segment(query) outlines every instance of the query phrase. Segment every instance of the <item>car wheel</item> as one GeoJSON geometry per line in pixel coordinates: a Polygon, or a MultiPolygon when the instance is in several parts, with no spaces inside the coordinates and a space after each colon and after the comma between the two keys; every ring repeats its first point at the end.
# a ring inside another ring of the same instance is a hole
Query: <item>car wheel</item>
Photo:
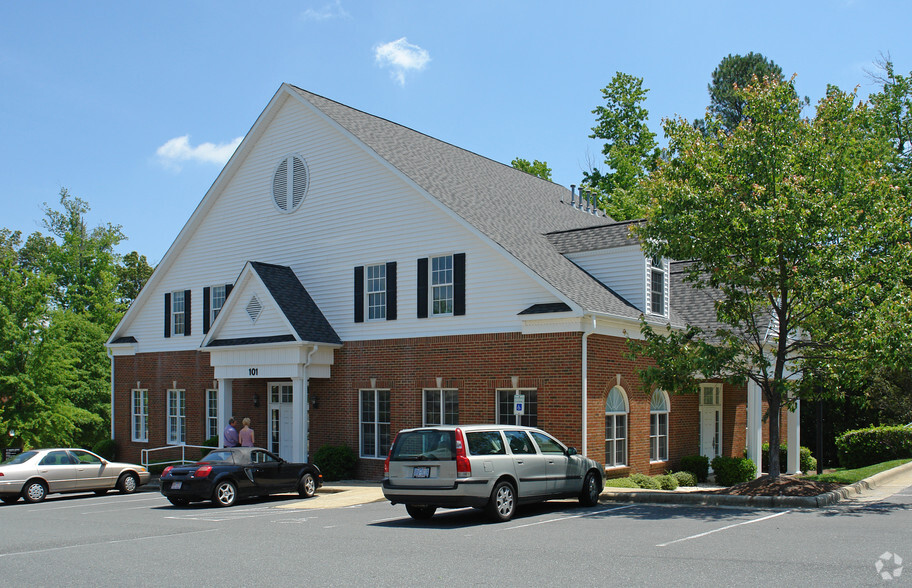
{"type": "Polygon", "coordinates": [[[108,490],[109,489],[98,489],[93,491],[98,496],[103,496],[107,494],[108,490]]]}
{"type": "Polygon", "coordinates": [[[167,497],[168,501],[175,506],[186,506],[190,502],[188,498],[180,497],[167,497]]]}
{"type": "Polygon", "coordinates": [[[117,483],[117,487],[121,494],[130,494],[136,492],[138,485],[138,479],[133,473],[124,473],[119,479],[117,483]]]}
{"type": "Polygon", "coordinates": [[[312,474],[306,472],[301,478],[298,487],[298,492],[300,497],[305,498],[313,497],[316,491],[316,484],[312,474]]]}
{"type": "Polygon", "coordinates": [[[495,485],[494,489],[487,507],[487,514],[496,522],[505,522],[511,520],[516,508],[516,497],[514,488],[512,484],[506,481],[501,481],[495,485]]]}
{"type": "Polygon", "coordinates": [[[48,491],[46,486],[43,481],[34,480],[27,483],[22,492],[22,496],[25,501],[31,503],[37,503],[43,501],[46,497],[48,491]]]}
{"type": "Polygon", "coordinates": [[[16,502],[20,499],[18,495],[14,496],[4,496],[0,497],[0,500],[7,504],[11,504],[16,502]]]}
{"type": "Polygon", "coordinates": [[[590,471],[585,477],[579,498],[579,502],[585,506],[593,506],[598,503],[598,498],[600,494],[599,480],[596,474],[590,471]]]}
{"type": "Polygon", "coordinates": [[[225,480],[217,484],[213,494],[213,501],[217,507],[228,507],[233,505],[237,498],[237,487],[233,482],[225,480]]]}
{"type": "Polygon", "coordinates": [[[433,517],[437,509],[435,506],[417,505],[406,505],[406,509],[408,513],[413,519],[420,520],[427,520],[433,517]]]}

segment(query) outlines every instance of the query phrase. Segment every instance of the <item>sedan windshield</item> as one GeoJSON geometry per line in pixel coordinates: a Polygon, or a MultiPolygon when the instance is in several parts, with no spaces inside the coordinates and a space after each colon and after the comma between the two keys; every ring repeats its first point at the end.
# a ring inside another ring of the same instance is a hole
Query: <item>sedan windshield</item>
{"type": "Polygon", "coordinates": [[[37,455],[37,451],[28,451],[16,455],[3,462],[2,461],[2,465],[12,465],[24,463],[32,458],[37,455]]]}

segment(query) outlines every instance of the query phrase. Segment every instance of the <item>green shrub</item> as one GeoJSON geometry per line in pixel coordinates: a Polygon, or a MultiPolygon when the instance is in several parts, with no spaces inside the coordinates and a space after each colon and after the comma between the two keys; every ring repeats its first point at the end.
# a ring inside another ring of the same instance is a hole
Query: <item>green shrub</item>
{"type": "Polygon", "coordinates": [[[708,457],[700,455],[693,455],[689,456],[686,456],[681,459],[681,469],[685,471],[690,472],[694,475],[698,482],[706,482],[708,477],[709,465],[709,461],[708,457]]]}
{"type": "Polygon", "coordinates": [[[677,481],[678,486],[687,487],[697,486],[698,482],[696,476],[692,472],[686,471],[680,471],[672,474],[677,481]]]}
{"type": "Polygon", "coordinates": [[[675,490],[679,485],[678,481],[674,476],[669,474],[662,475],[656,476],[656,480],[657,480],[662,490],[675,490]]]}
{"type": "Polygon", "coordinates": [[[205,440],[201,443],[202,446],[211,447],[217,447],[219,442],[219,438],[217,435],[209,438],[205,440]]]}
{"type": "Polygon", "coordinates": [[[841,466],[850,469],[858,468],[886,461],[912,457],[912,428],[904,426],[882,426],[850,431],[845,433],[836,439],[837,455],[841,466]]]}
{"type": "Polygon", "coordinates": [[[630,476],[630,479],[639,487],[645,489],[653,489],[657,490],[661,489],[661,484],[656,478],[640,473],[635,473],[630,476]]]}
{"type": "MultiPolygon", "coordinates": [[[[816,471],[817,463],[816,459],[812,455],[811,450],[801,445],[799,459],[799,469],[803,472],[816,471]]],[[[769,472],[769,443],[764,443],[761,447],[761,455],[762,471],[769,472]]],[[[787,444],[780,444],[780,472],[784,472],[787,470],[788,448],[787,444]]]]}
{"type": "Polygon", "coordinates": [[[628,477],[619,478],[607,479],[604,484],[607,489],[607,487],[622,488],[640,488],[637,484],[628,477]]]}
{"type": "Polygon", "coordinates": [[[108,460],[112,461],[116,459],[116,443],[113,439],[107,438],[100,441],[93,446],[92,451],[96,454],[108,460]]]}
{"type": "Polygon", "coordinates": [[[726,486],[731,486],[743,482],[753,480],[756,476],[756,466],[752,460],[745,458],[738,458],[722,456],[716,456],[711,463],[715,476],[716,481],[719,485],[726,486]]]}
{"type": "Polygon", "coordinates": [[[319,467],[323,475],[324,481],[331,481],[349,479],[353,477],[354,469],[357,463],[357,458],[350,447],[343,445],[338,446],[328,445],[324,445],[317,450],[312,459],[313,463],[319,467]]]}

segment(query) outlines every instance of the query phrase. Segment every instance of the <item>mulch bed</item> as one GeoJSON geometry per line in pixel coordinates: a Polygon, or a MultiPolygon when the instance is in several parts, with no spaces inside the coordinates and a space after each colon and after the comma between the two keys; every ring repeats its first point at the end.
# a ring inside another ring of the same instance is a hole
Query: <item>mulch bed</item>
{"type": "Polygon", "coordinates": [[[719,494],[753,496],[816,496],[839,488],[843,485],[832,482],[821,482],[797,478],[793,476],[781,475],[775,478],[764,476],[751,481],[742,483],[726,488],[708,491],[706,493],[719,494]]]}

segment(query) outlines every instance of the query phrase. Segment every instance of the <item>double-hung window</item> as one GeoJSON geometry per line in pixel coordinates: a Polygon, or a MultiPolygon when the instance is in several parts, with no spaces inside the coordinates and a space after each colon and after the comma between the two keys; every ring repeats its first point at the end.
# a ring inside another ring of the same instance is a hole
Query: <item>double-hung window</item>
{"type": "Polygon", "coordinates": [[[371,265],[365,267],[366,274],[367,320],[386,320],[386,265],[381,264],[379,265],[371,265]]]}
{"type": "Polygon", "coordinates": [[[659,257],[654,257],[649,260],[647,271],[647,298],[648,312],[652,314],[663,316],[667,316],[668,268],[667,263],[659,257]]]}
{"type": "Polygon", "coordinates": [[[148,390],[144,389],[133,389],[132,394],[132,440],[138,442],[148,442],[148,390]]]}
{"type": "Polygon", "coordinates": [[[444,316],[453,314],[454,290],[453,259],[452,255],[431,258],[431,290],[432,316],[444,316]]]}
{"type": "Polygon", "coordinates": [[[454,389],[424,389],[424,426],[445,425],[454,425],[458,424],[459,405],[458,400],[458,391],[454,389]]]}
{"type": "Polygon", "coordinates": [[[218,437],[219,433],[218,418],[218,389],[206,389],[206,438],[218,437]]]}
{"type": "Polygon", "coordinates": [[[522,394],[524,398],[524,413],[520,418],[519,425],[524,426],[537,427],[537,389],[514,389],[501,389],[497,390],[497,423],[504,425],[514,425],[517,423],[514,411],[514,399],[516,394],[522,394]]]}
{"type": "Polygon", "coordinates": [[[172,334],[176,335],[180,335],[184,334],[185,320],[185,291],[176,291],[171,293],[171,297],[172,334]]]}
{"type": "Polygon", "coordinates": [[[389,452],[391,440],[390,435],[390,391],[386,389],[361,389],[360,394],[360,451],[361,457],[374,458],[385,458],[389,452]]]}
{"type": "Polygon", "coordinates": [[[466,253],[461,253],[418,259],[418,267],[417,318],[452,316],[461,316],[466,314],[466,282],[465,275],[466,253]]]}
{"type": "Polygon", "coordinates": [[[669,401],[667,395],[661,390],[657,388],[652,396],[650,406],[650,461],[655,462],[668,460],[668,425],[669,401]]]}
{"type": "Polygon", "coordinates": [[[168,444],[177,445],[185,443],[186,435],[186,397],[185,390],[173,389],[168,389],[167,394],[167,440],[168,444]]]}
{"type": "Polygon", "coordinates": [[[626,396],[620,388],[615,387],[609,392],[606,402],[606,422],[605,461],[606,467],[620,467],[626,465],[627,457],[627,433],[628,405],[626,396]]]}

